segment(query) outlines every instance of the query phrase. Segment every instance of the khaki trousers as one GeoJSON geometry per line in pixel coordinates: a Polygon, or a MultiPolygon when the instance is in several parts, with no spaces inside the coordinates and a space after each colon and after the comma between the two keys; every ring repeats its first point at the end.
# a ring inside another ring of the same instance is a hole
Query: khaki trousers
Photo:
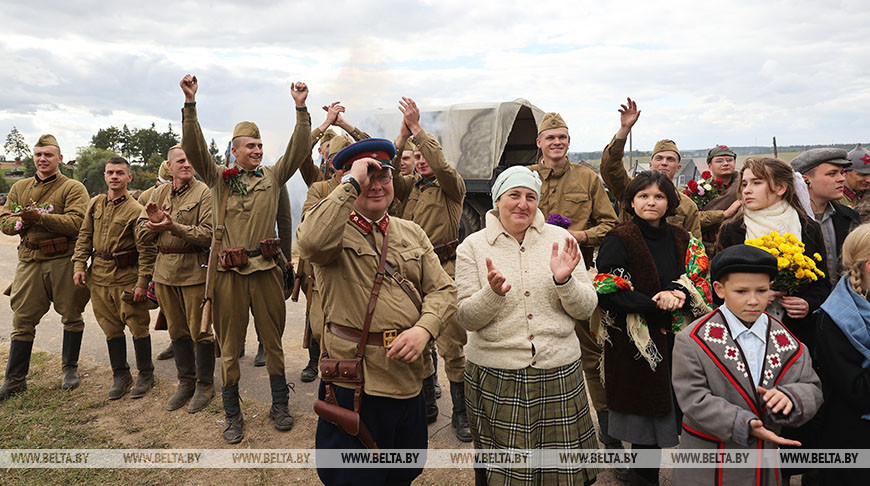
{"type": "MultiPolygon", "coordinates": [[[[601,349],[590,331],[590,321],[589,320],[576,321],[575,332],[579,339],[581,347],[581,366],[583,370],[586,386],[593,403],[595,410],[599,412],[608,410],[607,405],[605,387],[601,380],[599,365],[603,366],[603,361],[601,361],[601,349]]],[[[600,309],[596,308],[590,320],[600,321],[600,309]]]]}
{"type": "Polygon", "coordinates": [[[463,382],[466,362],[464,354],[464,347],[467,341],[467,335],[465,329],[461,327],[453,315],[446,323],[435,343],[438,354],[443,358],[445,370],[449,381],[454,382],[463,382]]]}
{"type": "Polygon", "coordinates": [[[249,318],[249,310],[253,314],[255,327],[265,352],[267,372],[271,376],[284,376],[284,358],[282,344],[282,339],[285,323],[285,302],[283,292],[283,275],[280,268],[276,267],[269,270],[260,271],[247,275],[242,275],[232,271],[216,271],[213,310],[214,331],[221,350],[221,367],[223,386],[228,387],[238,384],[240,377],[238,357],[245,337],[249,318]]]}
{"type": "Polygon", "coordinates": [[[129,285],[117,286],[104,286],[96,284],[90,284],[91,300],[95,317],[108,340],[123,336],[125,325],[129,328],[134,339],[144,338],[149,335],[150,314],[145,302],[129,304],[122,299],[124,291],[133,288],[129,285]]]}
{"type": "Polygon", "coordinates": [[[166,318],[170,340],[175,341],[185,338],[191,339],[195,342],[214,342],[214,337],[210,331],[201,334],[202,300],[204,296],[205,288],[204,284],[185,286],[171,286],[155,282],[155,291],[160,307],[166,318]]]}
{"type": "Polygon", "coordinates": [[[73,284],[73,265],[68,256],[39,262],[18,262],[10,296],[10,302],[13,313],[11,339],[19,341],[34,341],[35,329],[41,319],[48,311],[53,301],[55,311],[60,315],[65,331],[78,332],[83,331],[84,325],[82,314],[89,298],[88,288],[81,289],[73,284]]]}

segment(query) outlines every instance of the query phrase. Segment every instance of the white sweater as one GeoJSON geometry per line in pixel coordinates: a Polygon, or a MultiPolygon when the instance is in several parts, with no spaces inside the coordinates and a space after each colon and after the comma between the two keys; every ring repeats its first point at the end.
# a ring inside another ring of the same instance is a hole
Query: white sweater
{"type": "Polygon", "coordinates": [[[575,333],[575,320],[589,319],[598,301],[582,260],[573,271],[571,280],[560,286],[555,284],[550,266],[553,242],[558,243],[561,252],[570,235],[565,229],[546,223],[539,209],[521,245],[504,230],[494,211],[486,213],[486,228],[467,237],[457,249],[456,282],[458,293],[458,308],[456,317],[460,325],[470,332],[465,350],[466,358],[477,365],[502,369],[520,369],[528,367],[551,369],[569,364],[579,359],[581,353],[579,341],[575,333]],[[501,271],[511,288],[505,296],[498,296],[488,284],[486,257],[491,259],[495,268],[501,271]]]}

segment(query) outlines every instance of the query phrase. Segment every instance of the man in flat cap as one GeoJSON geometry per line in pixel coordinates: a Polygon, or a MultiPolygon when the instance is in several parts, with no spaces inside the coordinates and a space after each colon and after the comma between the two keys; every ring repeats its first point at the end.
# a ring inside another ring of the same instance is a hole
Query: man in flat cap
{"type": "Polygon", "coordinates": [[[712,258],[719,229],[722,223],[733,216],[741,206],[737,185],[738,175],[735,169],[736,165],[736,153],[726,145],[717,145],[709,150],[706,159],[707,166],[711,177],[721,188],[719,196],[702,205],[698,205],[701,229],[703,236],[703,240],[708,256],[712,258]]]}
{"type": "MultiPolygon", "coordinates": [[[[600,180],[594,171],[582,165],[570,163],[568,153],[571,139],[567,125],[560,114],[553,112],[544,115],[538,127],[537,145],[542,157],[536,165],[528,166],[530,170],[537,172],[542,182],[539,208],[548,219],[555,214],[571,220],[566,229],[574,236],[580,246],[587,269],[593,265],[593,253],[604,237],[617,223],[617,216],[600,180]]],[[[604,443],[614,445],[619,443],[607,434],[607,409],[606,398],[599,368],[601,350],[591,334],[589,320],[576,321],[575,329],[582,347],[582,365],[587,384],[598,418],[598,423],[603,426],[601,436],[604,443]]]]}
{"type": "Polygon", "coordinates": [[[827,267],[825,271],[834,286],[839,279],[838,262],[844,240],[853,227],[861,223],[858,212],[838,202],[843,198],[844,168],[851,165],[845,150],[836,148],[815,148],[801,153],[791,161],[792,169],[802,175],[808,189],[814,218],[821,226],[827,258],[827,267]]]}
{"type": "MultiPolygon", "coordinates": [[[[172,182],[172,173],[169,168],[168,161],[165,161],[159,165],[157,178],[155,184],[144,191],[138,196],[137,201],[144,207],[149,201],[154,191],[159,187],[164,184],[172,182]]],[[[158,353],[157,358],[159,360],[165,360],[174,358],[174,351],[171,342],[170,342],[165,349],[158,353]]],[[[176,146],[180,148],[180,144],[176,146]]]]}
{"type": "Polygon", "coordinates": [[[10,349],[4,381],[0,389],[0,401],[26,389],[26,381],[36,327],[53,302],[55,311],[60,314],[64,329],[62,351],[63,378],[61,388],[67,391],[75,389],[79,384],[77,367],[84,325],[82,314],[89,297],[88,291],[71,285],[73,268],[70,258],[89,200],[86,188],[78,181],[66,177],[58,170],[63,158],[57,141],[53,135],[42,135],[32,151],[36,174],[32,177],[18,181],[11,188],[0,218],[0,224],[5,235],[19,235],[18,263],[11,288],[10,303],[13,313],[10,349]]]}
{"type": "MultiPolygon", "coordinates": [[[[456,290],[453,281],[443,269],[426,233],[417,224],[386,214],[393,197],[393,169],[390,160],[396,152],[392,142],[381,139],[369,139],[343,149],[333,160],[336,167],[348,168],[339,185],[328,196],[306,212],[297,230],[297,246],[301,256],[312,263],[323,301],[326,325],[323,331],[321,346],[330,359],[348,359],[362,355],[362,383],[336,383],[324,374],[319,391],[320,400],[345,408],[346,415],[358,409],[363,428],[378,448],[385,449],[426,449],[427,429],[421,383],[427,374],[423,356],[431,339],[438,336],[455,311],[456,290]],[[367,328],[367,339],[361,338],[367,328]]],[[[318,469],[319,478],[326,484],[409,484],[423,469],[386,468],[382,469],[318,469]]],[[[317,422],[316,449],[361,449],[367,437],[362,432],[358,437],[345,433],[332,422],[322,418],[317,422]]]]}
{"type": "Polygon", "coordinates": [[[150,317],[146,294],[152,276],[156,250],[154,242],[146,242],[135,230],[137,221],[143,207],[129,195],[127,186],[134,179],[128,161],[121,157],[111,157],[106,162],[104,176],[108,191],[92,199],[87,209],[76,243],[72,259],[74,270],[72,282],[78,287],[90,289],[94,315],[106,337],[110,363],[113,373],[113,384],[107,396],[111,400],[118,400],[129,391],[132,398],[141,398],[153,387],[154,381],[151,342],[149,330],[150,317]],[[127,359],[127,342],[124,330],[128,327],[132,336],[138,374],[134,385],[127,359]]]}
{"type": "Polygon", "coordinates": [[[276,262],[280,250],[275,233],[279,196],[287,181],[302,164],[310,161],[310,119],[305,103],[309,90],[303,82],[291,85],[291,93],[296,105],[297,122],[291,139],[282,158],[273,166],[261,167],[263,150],[258,127],[253,122],[239,122],[234,129],[231,152],[236,158],[237,167],[231,168],[214,163],[198,122],[195,101],[198,84],[196,77],[187,74],[179,83],[185,96],[182,146],[192,166],[211,189],[215,240],[220,242],[219,257],[221,264],[214,276],[214,288],[206,290],[208,299],[212,293],[214,331],[221,350],[222,398],[226,416],[225,441],[238,444],[244,437],[244,423],[239,402],[239,352],[246,333],[249,312],[253,313],[257,333],[264,346],[272,396],[272,405],[269,414],[277,430],[288,431],[294,424],[288,408],[289,392],[285,375],[282,338],[285,322],[285,303],[283,291],[283,272],[276,262]]]}
{"type": "MultiPolygon", "coordinates": [[[[845,180],[843,191],[843,197],[840,203],[853,208],[865,207],[870,206],[870,153],[861,144],[857,144],[857,146],[848,153],[848,158],[851,163],[850,167],[846,167],[845,180]]],[[[864,218],[864,222],[870,221],[870,218],[864,218]]]]}
{"type": "MultiPolygon", "coordinates": [[[[417,174],[401,175],[397,166],[393,169],[395,196],[404,202],[402,218],[416,223],[426,232],[444,269],[451,277],[455,276],[456,249],[459,239],[459,226],[466,189],[464,181],[453,166],[447,163],[440,145],[434,136],[424,131],[420,124],[420,112],[414,100],[404,97],[399,103],[404,118],[395,145],[404,149],[409,138],[416,149],[414,155],[417,174]]],[[[472,438],[466,415],[464,394],[465,346],[467,339],[466,331],[452,317],[436,340],[436,350],[444,360],[444,367],[449,380],[452,403],[452,425],[459,441],[470,442],[472,438]]],[[[427,407],[427,418],[431,423],[436,421],[438,413],[435,390],[437,366],[433,366],[433,374],[425,379],[423,384],[427,407]]]]}
{"type": "Polygon", "coordinates": [[[171,175],[171,181],[158,187],[145,205],[137,223],[137,235],[145,241],[158,245],[153,275],[156,295],[166,319],[179,381],[177,389],[167,403],[167,410],[177,410],[190,401],[188,412],[194,413],[205,408],[215,394],[213,382],[215,358],[214,336],[209,331],[201,332],[202,302],[205,292],[207,255],[212,235],[212,206],[209,188],[194,177],[194,170],[179,144],[168,150],[167,162],[171,175]]]}
{"type": "MultiPolygon", "coordinates": [[[[624,154],[624,146],[629,133],[638,119],[641,112],[637,109],[636,102],[628,98],[626,103],[619,109],[621,126],[611,141],[603,151],[600,168],[601,176],[606,186],[617,200],[621,200],[627,186],[631,179],[622,161],[624,154]]],[[[666,174],[672,181],[681,167],[681,156],[675,143],[667,138],[656,142],[650,161],[650,169],[658,170],[666,174]]],[[[697,238],[702,239],[701,224],[698,208],[692,200],[682,192],[677,191],[681,199],[675,215],[667,217],[667,223],[683,228],[697,238]]],[[[631,218],[623,207],[620,212],[620,220],[624,221],[631,218]]]]}

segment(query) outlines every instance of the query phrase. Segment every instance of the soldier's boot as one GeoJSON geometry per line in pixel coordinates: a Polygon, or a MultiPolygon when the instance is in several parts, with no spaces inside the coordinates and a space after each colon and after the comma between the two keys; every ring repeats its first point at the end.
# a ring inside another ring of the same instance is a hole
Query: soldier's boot
{"type": "Polygon", "coordinates": [[[214,382],[215,356],[215,344],[213,340],[210,342],[200,342],[196,343],[196,386],[194,395],[188,407],[188,413],[195,413],[205,408],[211,401],[215,395],[214,382]]]}
{"type": "Polygon", "coordinates": [[[422,384],[426,414],[427,423],[430,424],[436,422],[438,415],[438,410],[434,388],[434,374],[423,380],[422,384]]]}
{"type": "Polygon", "coordinates": [[[438,369],[438,356],[435,347],[433,347],[432,350],[433,367],[435,371],[433,377],[434,375],[434,380],[435,398],[439,400],[442,396],[442,390],[438,381],[437,371],[438,369]]]}
{"type": "Polygon", "coordinates": [[[312,338],[310,342],[308,350],[309,354],[309,359],[308,363],[302,371],[300,377],[301,381],[305,383],[312,382],[318,377],[318,367],[320,352],[320,350],[318,342],[312,338]]]}
{"type": "Polygon", "coordinates": [[[157,360],[165,360],[172,359],[175,355],[175,353],[172,342],[166,348],[157,355],[157,360]]]}
{"type": "Polygon", "coordinates": [[[33,343],[33,341],[23,341],[13,340],[10,344],[10,349],[4,382],[0,388],[0,401],[5,400],[16,394],[20,393],[26,390],[26,377],[28,373],[33,343]]]}
{"type": "Polygon", "coordinates": [[[264,348],[262,343],[258,341],[258,348],[257,352],[253,361],[253,365],[256,367],[262,367],[266,365],[266,362],[264,348]]]}
{"type": "Polygon", "coordinates": [[[80,384],[80,380],[77,371],[77,366],[80,353],[83,332],[74,332],[65,330],[63,334],[62,357],[62,365],[63,375],[61,387],[63,391],[71,391],[77,388],[80,384]]]}
{"type": "Polygon", "coordinates": [[[270,386],[272,398],[272,405],[270,409],[269,416],[274,422],[275,428],[280,431],[287,431],[291,430],[294,424],[294,419],[289,413],[289,409],[288,405],[289,399],[289,388],[284,375],[279,375],[275,376],[270,376],[270,386]]]}
{"type": "Polygon", "coordinates": [[[222,388],[222,399],[226,417],[226,426],[222,436],[229,444],[236,444],[242,441],[244,437],[244,420],[241,412],[239,395],[238,390],[238,385],[222,388]]]}
{"type": "Polygon", "coordinates": [[[108,394],[109,400],[115,400],[119,399],[129,391],[133,382],[126,356],[126,339],[123,335],[119,337],[107,340],[107,344],[110,362],[113,373],[113,384],[108,394]]]}
{"type": "Polygon", "coordinates": [[[464,382],[456,382],[450,381],[450,390],[453,408],[452,411],[452,426],[455,430],[456,437],[462,442],[472,442],[472,436],[467,418],[464,391],[464,382]]]}
{"type": "Polygon", "coordinates": [[[194,343],[190,338],[186,337],[172,342],[173,353],[177,371],[177,375],[179,382],[176,390],[167,403],[167,411],[173,411],[183,407],[194,394],[196,379],[196,374],[194,348],[194,343]]]}
{"type": "Polygon", "coordinates": [[[154,385],[154,366],[151,356],[151,340],[150,335],[141,338],[133,339],[134,348],[138,371],[136,382],[130,392],[130,396],[135,399],[143,397],[154,385]]]}

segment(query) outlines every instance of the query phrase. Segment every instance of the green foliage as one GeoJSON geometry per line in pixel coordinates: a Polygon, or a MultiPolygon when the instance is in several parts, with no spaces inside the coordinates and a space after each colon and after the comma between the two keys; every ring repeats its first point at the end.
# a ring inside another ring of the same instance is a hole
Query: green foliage
{"type": "Polygon", "coordinates": [[[21,133],[17,129],[14,125],[7,137],[4,147],[6,153],[22,159],[31,155],[31,151],[29,146],[21,133]]]}
{"type": "Polygon", "coordinates": [[[24,177],[31,177],[36,174],[36,170],[32,155],[29,155],[21,160],[22,164],[24,168],[24,177]]]}
{"type": "Polygon", "coordinates": [[[174,145],[178,144],[180,140],[179,134],[174,131],[170,123],[165,132],[158,132],[154,123],[147,129],[129,128],[126,124],[120,129],[114,126],[100,130],[91,139],[92,146],[105,150],[110,150],[125,157],[133,165],[142,165],[147,163],[152,156],[156,154],[160,156],[162,161],[169,149],[174,145]]]}
{"type": "Polygon", "coordinates": [[[11,187],[11,184],[2,176],[0,176],[0,193],[8,193],[11,187]]]}
{"type": "Polygon", "coordinates": [[[208,148],[209,152],[213,158],[216,164],[224,164],[224,158],[214,140],[213,138],[208,148]]]}
{"type": "Polygon", "coordinates": [[[164,162],[164,160],[162,156],[154,152],[148,159],[143,166],[139,166],[133,167],[133,181],[130,186],[130,189],[146,189],[152,186],[156,183],[157,176],[160,164],[164,162]]]}

